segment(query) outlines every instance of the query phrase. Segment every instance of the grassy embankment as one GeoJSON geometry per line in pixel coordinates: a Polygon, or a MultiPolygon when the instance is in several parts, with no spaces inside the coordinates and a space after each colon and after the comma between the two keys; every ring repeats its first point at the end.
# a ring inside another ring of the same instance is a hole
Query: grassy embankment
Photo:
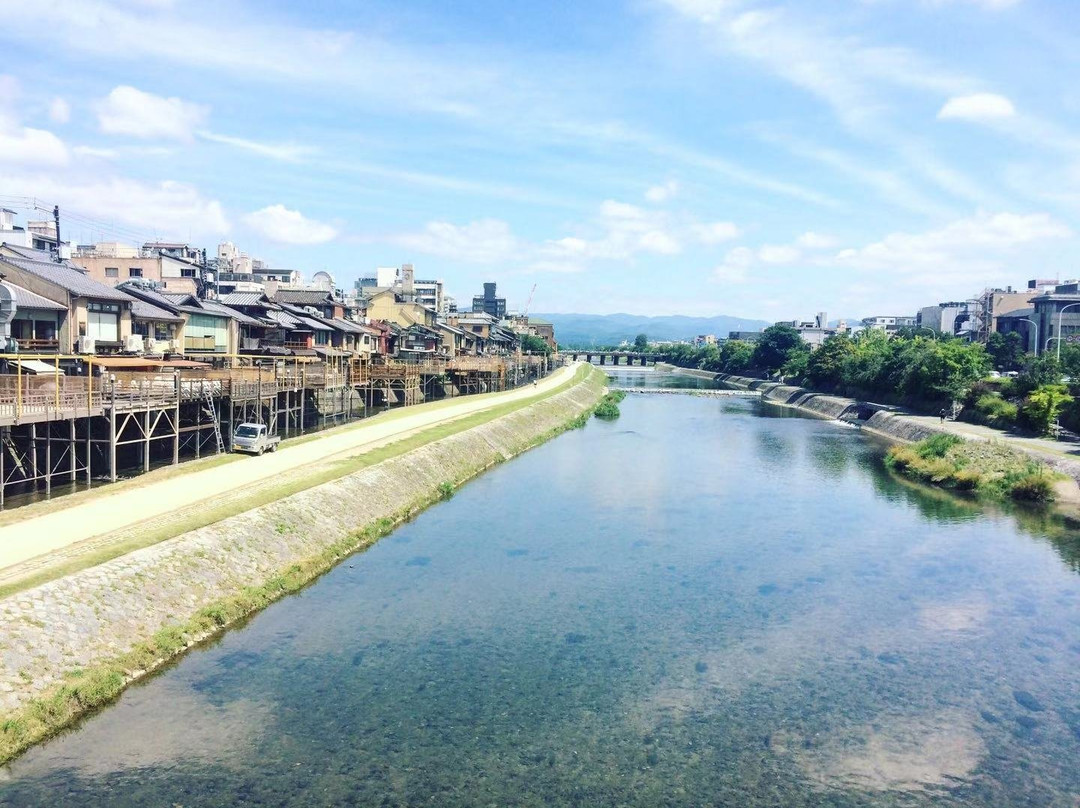
{"type": "MultiPolygon", "coordinates": [[[[601,384],[605,378],[601,372],[582,367],[566,381],[541,396],[513,402],[437,425],[391,443],[357,454],[312,465],[286,475],[279,481],[219,498],[212,504],[202,503],[179,510],[166,519],[153,520],[151,525],[137,525],[94,540],[93,548],[70,557],[62,556],[26,575],[0,584],[0,599],[99,564],[305,490],[340,478],[456,433],[485,423],[556,395],[591,377],[590,384],[601,384]]],[[[223,455],[210,459],[218,462],[193,461],[187,470],[185,464],[164,470],[158,480],[198,471],[218,464],[243,459],[238,455],[223,455]]],[[[73,505],[92,496],[108,495],[124,483],[118,483],[45,503],[59,509],[69,498],[73,505]]],[[[325,436],[328,431],[295,439],[287,445],[296,445],[325,436]]],[[[416,407],[391,412],[383,421],[417,412],[416,407]]],[[[427,405],[416,406],[436,409],[447,405],[447,400],[427,405]]],[[[351,430],[364,425],[362,421],[342,428],[351,430]]],[[[128,482],[137,486],[141,481],[137,478],[128,482]]]]}
{"type": "MultiPolygon", "coordinates": [[[[71,673],[59,684],[0,720],[0,763],[7,762],[33,745],[47,739],[85,715],[116,699],[127,685],[171,661],[186,650],[288,594],[298,591],[351,555],[365,549],[434,502],[448,498],[456,487],[489,468],[483,465],[462,479],[444,482],[397,513],[378,520],[323,549],[320,553],[288,566],[270,579],[203,607],[190,618],[167,627],[114,658],[71,673]]],[[[508,414],[551,397],[578,383],[585,383],[598,390],[605,385],[603,373],[583,366],[570,380],[542,396],[502,406],[439,426],[380,450],[342,463],[335,474],[308,481],[296,491],[354,472],[376,462],[508,414]]],[[[559,427],[533,437],[521,451],[541,444],[567,430],[583,426],[592,412],[588,410],[559,427]]],[[[173,535],[203,525],[182,523],[169,529],[173,535]]],[[[205,525],[234,514],[217,513],[206,517],[205,525]]],[[[234,513],[258,506],[246,500],[234,513]]]]}
{"type": "Polygon", "coordinates": [[[966,441],[954,435],[939,434],[914,444],[893,446],[887,452],[885,462],[889,468],[912,479],[960,491],[968,491],[989,497],[1010,498],[1019,501],[1048,503],[1054,500],[1054,483],[1061,477],[1047,466],[1022,453],[997,444],[978,441],[966,441]]]}

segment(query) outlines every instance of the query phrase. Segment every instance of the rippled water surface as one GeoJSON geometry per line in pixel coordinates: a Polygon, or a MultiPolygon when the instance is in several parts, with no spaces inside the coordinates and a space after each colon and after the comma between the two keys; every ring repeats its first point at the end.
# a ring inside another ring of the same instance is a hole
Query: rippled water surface
{"type": "Polygon", "coordinates": [[[483,476],[364,553],[123,697],[112,707],[9,766],[0,793],[4,805],[379,805],[1076,806],[1080,788],[1080,602],[1075,531],[1045,514],[999,512],[894,480],[880,468],[881,447],[854,430],[747,399],[635,394],[623,401],[621,418],[571,432],[483,476]]]}

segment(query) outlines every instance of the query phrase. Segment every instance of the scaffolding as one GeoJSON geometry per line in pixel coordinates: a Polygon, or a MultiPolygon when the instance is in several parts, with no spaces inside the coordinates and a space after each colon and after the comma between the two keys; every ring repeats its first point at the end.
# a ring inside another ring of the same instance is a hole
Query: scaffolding
{"type": "Polygon", "coordinates": [[[376,407],[410,406],[422,400],[420,368],[418,364],[401,362],[390,360],[373,360],[370,366],[370,380],[367,387],[369,406],[376,407]]]}
{"type": "Polygon", "coordinates": [[[408,406],[446,396],[501,391],[544,375],[550,369],[547,357],[467,356],[410,363],[363,355],[314,357],[237,355],[214,357],[214,364],[180,360],[122,360],[80,356],[0,355],[0,392],[0,509],[13,494],[50,495],[57,486],[90,485],[93,480],[117,480],[123,473],[144,473],[156,465],[178,464],[182,457],[198,458],[232,450],[232,434],[240,422],[265,424],[270,432],[288,438],[312,429],[366,416],[370,408],[408,406]]]}

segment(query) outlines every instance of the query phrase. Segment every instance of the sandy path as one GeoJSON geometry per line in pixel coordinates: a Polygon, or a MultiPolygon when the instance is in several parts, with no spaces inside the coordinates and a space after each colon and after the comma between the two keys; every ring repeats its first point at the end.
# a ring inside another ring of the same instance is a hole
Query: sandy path
{"type": "Polygon", "coordinates": [[[356,454],[408,436],[420,430],[509,403],[542,395],[568,380],[577,369],[565,366],[536,384],[503,393],[464,398],[449,405],[441,402],[432,407],[418,406],[413,413],[386,420],[376,418],[277,452],[187,474],[125,491],[111,493],[107,487],[101,489],[100,497],[0,528],[0,570],[88,539],[123,528],[220,495],[259,483],[300,467],[341,454],[356,454]]]}

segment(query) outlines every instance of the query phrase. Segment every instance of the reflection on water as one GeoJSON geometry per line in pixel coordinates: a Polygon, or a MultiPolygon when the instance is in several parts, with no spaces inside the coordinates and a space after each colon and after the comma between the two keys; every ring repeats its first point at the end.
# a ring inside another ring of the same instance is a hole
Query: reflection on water
{"type": "Polygon", "coordinates": [[[118,704],[11,765],[0,793],[4,805],[721,805],[744,806],[1074,805],[1080,786],[1080,582],[1060,548],[1074,545],[1075,530],[1044,513],[995,510],[896,480],[880,467],[881,446],[852,429],[816,419],[761,417],[776,410],[754,400],[630,394],[617,422],[593,422],[483,476],[368,551],[122,698],[118,704]]]}

